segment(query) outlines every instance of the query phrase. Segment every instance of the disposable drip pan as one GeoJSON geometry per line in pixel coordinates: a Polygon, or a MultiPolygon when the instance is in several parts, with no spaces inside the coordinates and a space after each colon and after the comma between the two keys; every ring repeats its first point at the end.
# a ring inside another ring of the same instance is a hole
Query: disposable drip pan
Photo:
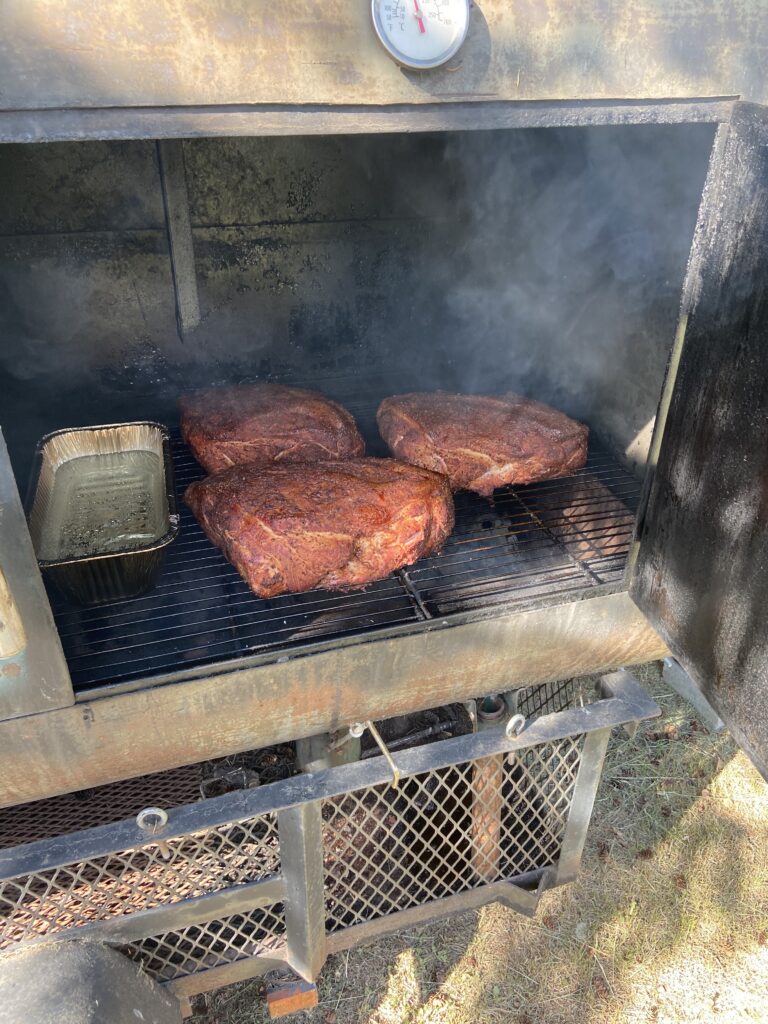
{"type": "Polygon", "coordinates": [[[41,570],[68,597],[88,606],[139,596],[153,585],[161,568],[167,546],[175,539],[179,530],[168,429],[159,423],[147,421],[60,430],[45,436],[37,446],[27,505],[30,532],[41,570]]]}

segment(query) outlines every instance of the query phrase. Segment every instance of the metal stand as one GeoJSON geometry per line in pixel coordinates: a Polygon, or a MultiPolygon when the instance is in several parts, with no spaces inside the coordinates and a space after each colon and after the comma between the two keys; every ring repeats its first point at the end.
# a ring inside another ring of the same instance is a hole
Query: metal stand
{"type": "Polygon", "coordinates": [[[0,950],[83,939],[113,945],[186,1002],[196,993],[286,966],[311,985],[329,953],[398,929],[497,900],[531,916],[544,888],[571,880],[578,870],[610,729],[657,715],[660,710],[630,675],[621,671],[603,678],[603,700],[550,713],[546,706],[519,731],[522,715],[478,732],[396,752],[396,786],[389,757],[378,756],[215,797],[153,816],[151,837],[134,819],[0,851],[0,950]],[[131,913],[125,913],[125,889],[131,891],[131,913]]]}

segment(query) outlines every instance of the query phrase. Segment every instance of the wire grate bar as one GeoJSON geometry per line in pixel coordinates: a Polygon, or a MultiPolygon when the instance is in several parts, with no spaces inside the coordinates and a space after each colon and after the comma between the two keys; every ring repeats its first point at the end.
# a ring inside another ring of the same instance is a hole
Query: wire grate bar
{"type": "MultiPolygon", "coordinates": [[[[456,494],[456,526],[443,551],[362,590],[348,593],[317,591],[265,600],[255,597],[236,571],[210,543],[181,500],[182,518],[180,539],[170,547],[157,587],[143,597],[96,608],[76,608],[52,592],[54,613],[76,690],[236,659],[255,652],[278,651],[312,641],[348,637],[391,626],[422,622],[434,616],[498,604],[519,604],[546,596],[565,599],[580,588],[617,582],[624,572],[640,484],[606,453],[593,446],[586,467],[568,478],[503,489],[490,501],[465,493],[456,494]]],[[[178,495],[203,473],[176,432],[171,440],[178,495]]]]}

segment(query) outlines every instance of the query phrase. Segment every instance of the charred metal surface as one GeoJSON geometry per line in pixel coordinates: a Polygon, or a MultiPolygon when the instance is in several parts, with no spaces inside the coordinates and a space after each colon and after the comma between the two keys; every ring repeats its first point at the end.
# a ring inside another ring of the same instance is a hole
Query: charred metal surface
{"type": "Polygon", "coordinates": [[[95,9],[87,0],[8,0],[0,13],[0,95],[5,109],[165,106],[220,104],[420,104],[468,99],[656,98],[737,95],[753,100],[766,99],[765,0],[750,0],[736,5],[720,0],[701,5],[688,2],[619,4],[598,0],[535,3],[486,0],[473,6],[468,41],[446,67],[427,73],[404,72],[389,59],[375,38],[368,4],[333,0],[320,4],[291,0],[278,5],[256,4],[242,0],[194,0],[181,6],[171,0],[127,0],[118,14],[107,5],[95,9]]]}
{"type": "Polygon", "coordinates": [[[182,144],[178,141],[164,140],[157,143],[158,160],[175,297],[177,328],[182,342],[185,333],[197,327],[200,321],[193,242],[190,221],[188,197],[182,144]]]}
{"type": "MultiPolygon", "coordinates": [[[[714,128],[708,125],[647,126],[410,136],[201,140],[183,143],[201,323],[183,345],[176,330],[174,294],[156,151],[149,142],[0,147],[0,384],[6,397],[1,415],[18,478],[24,483],[35,442],[52,429],[147,416],[162,421],[174,416],[178,392],[192,386],[269,375],[326,389],[340,399],[418,387],[524,389],[595,425],[619,451],[641,466],[674,326],[682,277],[714,128]]],[[[187,247],[185,281],[193,275],[187,247]]]]}
{"type": "Polygon", "coordinates": [[[685,333],[658,461],[641,530],[637,570],[631,594],[669,644],[672,651],[764,774],[768,775],[768,567],[768,287],[768,108],[740,104],[707,182],[684,293],[685,333]]]}

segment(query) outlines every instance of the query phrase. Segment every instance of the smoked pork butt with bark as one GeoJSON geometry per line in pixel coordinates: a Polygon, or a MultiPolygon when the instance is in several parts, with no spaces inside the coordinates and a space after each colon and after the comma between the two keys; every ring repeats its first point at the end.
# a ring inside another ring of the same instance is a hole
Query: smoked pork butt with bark
{"type": "Polygon", "coordinates": [[[452,493],[446,477],[391,459],[361,458],[352,460],[266,466],[236,466],[189,485],[184,498],[211,541],[220,548],[257,595],[266,598],[319,588],[350,589],[361,587],[440,548],[455,525],[452,493]]]}
{"type": "Polygon", "coordinates": [[[182,396],[179,400],[181,412],[181,434],[198,462],[211,473],[239,464],[267,465],[276,462],[297,462],[358,457],[364,454],[364,443],[351,414],[338,404],[316,392],[267,383],[257,383],[210,389],[182,396]]]}
{"type": "Polygon", "coordinates": [[[446,475],[454,490],[466,489],[487,497],[499,486],[521,484],[568,475],[585,465],[587,454],[588,427],[541,403],[512,393],[499,397],[454,394],[439,392],[411,393],[386,398],[379,406],[377,420],[380,432],[393,455],[402,460],[446,475]]]}

